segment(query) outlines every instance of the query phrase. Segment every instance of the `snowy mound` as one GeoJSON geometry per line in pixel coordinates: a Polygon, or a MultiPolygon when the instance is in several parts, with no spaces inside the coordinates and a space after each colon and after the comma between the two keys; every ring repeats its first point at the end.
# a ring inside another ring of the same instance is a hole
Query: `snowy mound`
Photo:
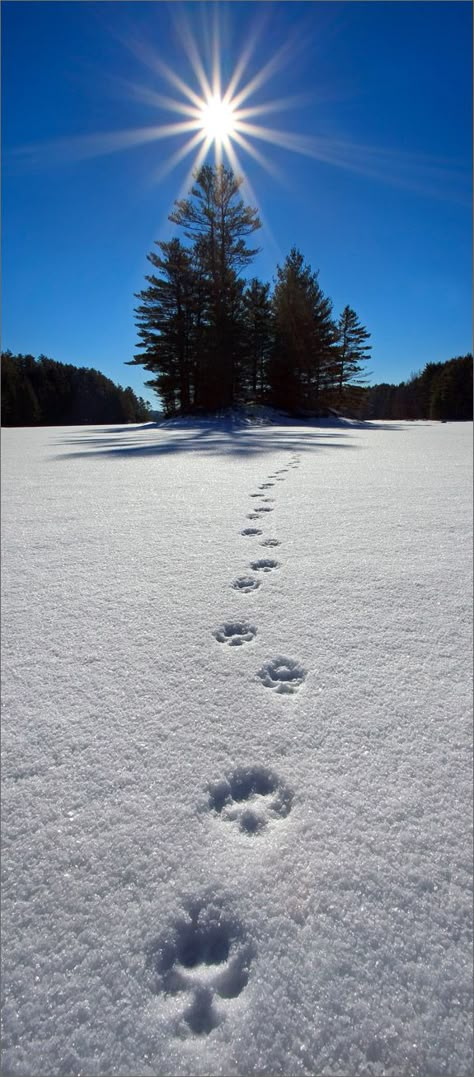
{"type": "Polygon", "coordinates": [[[302,426],[313,425],[330,427],[345,426],[367,426],[365,422],[345,417],[334,411],[321,417],[308,414],[302,414],[296,418],[288,413],[263,405],[246,405],[245,407],[228,409],[211,413],[198,413],[179,416],[161,421],[160,426],[165,429],[184,429],[198,426],[226,430],[234,430],[255,425],[302,426]]]}
{"type": "Polygon", "coordinates": [[[179,416],[163,420],[160,425],[164,428],[176,429],[199,426],[227,430],[254,425],[263,425],[271,423],[280,423],[289,417],[273,408],[258,405],[245,407],[225,409],[210,413],[203,413],[197,412],[192,414],[179,416]]]}

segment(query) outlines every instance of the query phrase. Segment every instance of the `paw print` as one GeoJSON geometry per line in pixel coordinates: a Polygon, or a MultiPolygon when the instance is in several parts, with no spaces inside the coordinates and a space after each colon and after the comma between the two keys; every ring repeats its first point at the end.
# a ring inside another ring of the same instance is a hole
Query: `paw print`
{"type": "Polygon", "coordinates": [[[262,765],[256,765],[237,768],[226,777],[209,785],[209,807],[225,821],[235,822],[240,831],[248,835],[257,835],[271,822],[287,817],[291,809],[293,798],[292,792],[274,772],[262,765]]]}
{"type": "Polygon", "coordinates": [[[153,977],[152,991],[165,996],[181,996],[183,1003],[180,1020],[193,1035],[207,1035],[225,1019],[225,1008],[221,1001],[236,998],[244,989],[248,981],[252,955],[241,923],[227,914],[220,904],[212,900],[201,902],[193,900],[189,905],[184,916],[176,921],[166,936],[150,946],[146,966],[153,977]]]}

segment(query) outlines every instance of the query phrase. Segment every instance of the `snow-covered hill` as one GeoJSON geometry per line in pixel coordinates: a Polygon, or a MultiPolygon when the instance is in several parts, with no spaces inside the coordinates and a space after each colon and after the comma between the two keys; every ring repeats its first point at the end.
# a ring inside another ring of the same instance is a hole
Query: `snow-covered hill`
{"type": "Polygon", "coordinates": [[[472,426],[468,424],[211,424],[205,421],[136,427],[3,430],[3,1075],[248,1075],[464,1075],[471,1072],[471,842],[471,582],[470,557],[472,426]]]}

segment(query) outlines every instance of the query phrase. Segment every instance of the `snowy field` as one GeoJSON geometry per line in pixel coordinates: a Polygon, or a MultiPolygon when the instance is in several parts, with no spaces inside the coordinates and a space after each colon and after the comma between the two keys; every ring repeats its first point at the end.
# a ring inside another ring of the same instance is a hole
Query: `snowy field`
{"type": "Polygon", "coordinates": [[[151,1077],[155,1075],[466,1075],[471,1072],[471,542],[471,424],[405,424],[213,427],[203,422],[162,426],[3,430],[3,1075],[151,1077]]]}

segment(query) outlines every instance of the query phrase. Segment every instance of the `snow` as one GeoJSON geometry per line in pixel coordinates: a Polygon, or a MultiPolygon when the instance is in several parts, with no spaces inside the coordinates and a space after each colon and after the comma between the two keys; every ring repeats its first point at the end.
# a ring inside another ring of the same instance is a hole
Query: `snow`
{"type": "Polygon", "coordinates": [[[471,1072],[471,562],[471,424],[241,423],[229,419],[117,427],[3,430],[3,1075],[324,1075],[463,1075],[471,1072]]]}

